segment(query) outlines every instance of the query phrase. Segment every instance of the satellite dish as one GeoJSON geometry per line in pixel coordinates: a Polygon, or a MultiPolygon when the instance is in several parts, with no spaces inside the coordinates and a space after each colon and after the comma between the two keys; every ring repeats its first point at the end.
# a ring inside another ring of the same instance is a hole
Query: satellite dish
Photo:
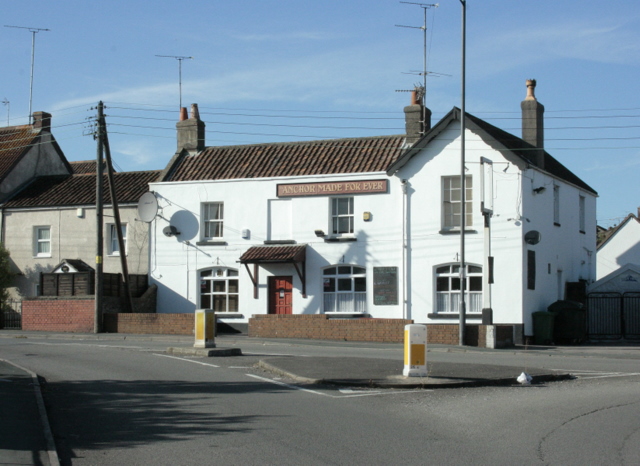
{"type": "Polygon", "coordinates": [[[168,237],[179,235],[180,233],[175,226],[171,225],[170,225],[163,228],[163,234],[168,237]]]}
{"type": "Polygon", "coordinates": [[[527,244],[534,245],[540,242],[541,238],[541,235],[539,231],[533,230],[528,232],[524,235],[524,240],[527,244]]]}
{"type": "Polygon", "coordinates": [[[156,216],[158,211],[158,204],[157,200],[155,196],[152,192],[145,192],[141,197],[138,203],[138,215],[139,219],[149,224],[156,216]]]}

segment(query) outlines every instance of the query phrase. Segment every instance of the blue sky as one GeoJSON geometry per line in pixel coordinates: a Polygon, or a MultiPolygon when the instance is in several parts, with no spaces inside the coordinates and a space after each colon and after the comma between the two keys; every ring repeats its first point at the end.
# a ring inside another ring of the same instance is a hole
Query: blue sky
{"type": "MultiPolygon", "coordinates": [[[[96,148],[90,125],[98,100],[105,102],[111,152],[119,170],[163,169],[175,151],[175,123],[179,115],[178,60],[155,55],[195,57],[182,62],[182,105],[197,102],[207,127],[206,145],[221,145],[404,133],[403,107],[408,104],[408,94],[395,91],[410,89],[423,78],[412,73],[423,69],[422,30],[395,26],[423,26],[423,8],[397,1],[331,0],[318,1],[266,0],[122,1],[96,2],[84,0],[31,1],[28,8],[21,2],[2,0],[3,25],[50,29],[36,34],[33,110],[53,113],[53,132],[69,161],[95,159],[96,148]]],[[[520,101],[526,96],[525,79],[537,78],[536,96],[545,106],[545,148],[599,193],[597,219],[601,226],[612,226],[640,206],[638,175],[640,171],[640,6],[636,0],[618,0],[614,2],[540,0],[533,2],[506,0],[467,0],[467,111],[516,135],[520,135],[520,101]]],[[[427,101],[435,122],[460,103],[460,59],[461,7],[459,0],[442,0],[437,8],[427,8],[428,55],[427,101]]],[[[32,33],[25,29],[0,27],[0,99],[10,102],[0,107],[0,126],[28,123],[32,33]]]]}

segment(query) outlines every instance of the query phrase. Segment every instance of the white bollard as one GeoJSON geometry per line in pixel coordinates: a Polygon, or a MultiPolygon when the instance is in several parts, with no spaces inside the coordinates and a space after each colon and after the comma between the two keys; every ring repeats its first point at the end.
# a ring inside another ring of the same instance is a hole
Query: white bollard
{"type": "Polygon", "coordinates": [[[216,322],[215,313],[212,309],[200,309],[195,311],[195,339],[194,348],[215,348],[216,346],[214,338],[215,336],[215,326],[216,322]]]}
{"type": "Polygon", "coordinates": [[[426,325],[416,324],[405,325],[404,354],[404,365],[403,376],[416,377],[427,377],[427,330],[426,325]]]}

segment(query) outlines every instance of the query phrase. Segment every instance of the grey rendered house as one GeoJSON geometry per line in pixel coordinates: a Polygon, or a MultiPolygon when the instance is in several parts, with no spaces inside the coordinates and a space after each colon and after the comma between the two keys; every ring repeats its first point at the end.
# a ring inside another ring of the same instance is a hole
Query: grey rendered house
{"type": "MultiPolygon", "coordinates": [[[[96,252],[96,175],[89,173],[79,174],[38,177],[2,205],[3,235],[2,241],[10,252],[14,270],[17,275],[12,293],[13,297],[32,297],[40,294],[40,274],[50,272],[64,260],[78,259],[95,267],[96,252]]],[[[138,199],[148,190],[148,184],[157,179],[160,171],[116,172],[114,178],[128,265],[129,274],[147,275],[148,269],[148,225],[136,219],[138,199]]],[[[106,174],[103,178],[104,206],[104,251],[103,269],[105,273],[121,273],[120,252],[106,174]]]]}

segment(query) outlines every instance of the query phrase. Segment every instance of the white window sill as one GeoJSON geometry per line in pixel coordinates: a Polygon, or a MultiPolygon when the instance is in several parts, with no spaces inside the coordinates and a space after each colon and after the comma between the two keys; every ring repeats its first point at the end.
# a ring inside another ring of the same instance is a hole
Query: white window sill
{"type": "Polygon", "coordinates": [[[357,240],[356,236],[352,235],[332,235],[330,236],[326,236],[324,239],[325,242],[352,242],[357,241],[357,240]]]}
{"type": "Polygon", "coordinates": [[[223,239],[225,238],[218,238],[214,239],[204,239],[200,241],[196,242],[196,245],[201,246],[223,246],[229,244],[223,239]]]}
{"type": "Polygon", "coordinates": [[[244,318],[244,314],[237,312],[216,312],[215,314],[216,318],[228,318],[233,319],[244,318]]]}

